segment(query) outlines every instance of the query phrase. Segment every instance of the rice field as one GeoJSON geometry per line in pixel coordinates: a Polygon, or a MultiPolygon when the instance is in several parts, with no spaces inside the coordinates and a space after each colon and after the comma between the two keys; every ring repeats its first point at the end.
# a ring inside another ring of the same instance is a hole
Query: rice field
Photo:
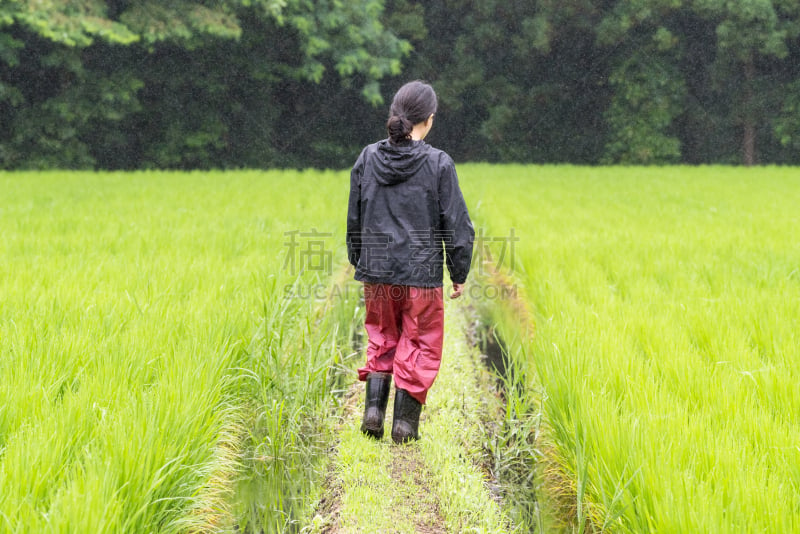
{"type": "Polygon", "coordinates": [[[0,470],[0,532],[168,532],[253,526],[280,529],[303,513],[314,480],[316,455],[327,440],[324,423],[349,345],[355,301],[338,300],[332,314],[316,299],[286,298],[287,288],[329,282],[344,257],[341,247],[331,246],[344,238],[335,221],[347,194],[331,173],[270,172],[210,173],[0,173],[0,470]],[[320,195],[340,202],[319,202],[320,195]],[[328,248],[309,245],[322,241],[328,248]]]}
{"type": "Polygon", "coordinates": [[[610,168],[473,166],[462,171],[467,197],[477,204],[474,212],[492,236],[507,236],[514,227],[518,240],[513,258],[508,254],[503,269],[512,269],[535,319],[534,339],[519,334],[523,329],[506,315],[501,321],[515,361],[525,372],[526,387],[541,407],[547,429],[539,441],[545,457],[540,466],[541,497],[560,513],[574,516],[572,530],[627,532],[800,532],[800,367],[800,241],[800,170],[788,168],[610,168]]]}
{"type": "MultiPolygon", "coordinates": [[[[341,381],[360,360],[351,345],[361,320],[357,291],[346,284],[344,233],[348,172],[242,171],[193,173],[0,173],[0,532],[80,532],[290,531],[302,528],[319,490],[341,381]]],[[[539,531],[682,532],[800,532],[800,387],[798,318],[800,314],[800,170],[789,168],[740,169],[719,167],[607,168],[459,165],[462,186],[480,237],[470,295],[494,310],[530,408],[542,414],[536,484],[528,488],[546,516],[539,531]],[[481,283],[482,259],[500,270],[524,299],[528,315],[521,324],[519,309],[505,307],[501,292],[481,283]]]]}

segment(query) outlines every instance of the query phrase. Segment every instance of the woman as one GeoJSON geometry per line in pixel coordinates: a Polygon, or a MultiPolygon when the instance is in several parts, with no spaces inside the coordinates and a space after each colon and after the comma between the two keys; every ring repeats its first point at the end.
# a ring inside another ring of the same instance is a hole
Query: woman
{"type": "Polygon", "coordinates": [[[387,124],[388,138],[364,148],[352,169],[347,222],[347,241],[349,260],[355,267],[355,279],[363,282],[366,312],[365,325],[369,337],[366,366],[358,370],[359,380],[366,381],[366,403],[361,432],[378,439],[383,437],[384,419],[392,378],[396,386],[392,438],[397,444],[418,439],[419,416],[427,395],[438,373],[442,354],[444,317],[443,294],[443,275],[445,260],[453,286],[452,299],[462,294],[471,261],[474,231],[458,182],[453,160],[443,151],[434,148],[423,141],[432,126],[437,107],[436,94],[430,85],[414,80],[400,88],[393,99],[387,124]]]}

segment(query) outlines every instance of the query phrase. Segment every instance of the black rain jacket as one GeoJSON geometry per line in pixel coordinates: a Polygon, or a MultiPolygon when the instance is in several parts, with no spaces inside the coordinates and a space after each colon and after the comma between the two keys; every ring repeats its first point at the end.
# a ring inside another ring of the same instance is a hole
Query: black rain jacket
{"type": "Polygon", "coordinates": [[[421,287],[439,287],[443,285],[444,251],[451,281],[464,284],[471,265],[474,230],[458,181],[454,163],[450,156],[422,141],[411,141],[396,146],[387,139],[364,147],[351,172],[346,238],[349,260],[356,270],[355,279],[363,282],[392,284],[421,287]]]}

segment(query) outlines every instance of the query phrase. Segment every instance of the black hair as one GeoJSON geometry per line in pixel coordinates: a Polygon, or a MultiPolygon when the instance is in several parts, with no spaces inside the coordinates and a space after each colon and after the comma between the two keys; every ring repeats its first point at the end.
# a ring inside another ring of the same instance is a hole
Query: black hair
{"type": "Polygon", "coordinates": [[[438,103],[436,95],[431,85],[417,80],[405,84],[397,92],[394,97],[390,108],[389,117],[386,126],[390,141],[398,145],[408,140],[414,125],[425,121],[436,112],[438,103]]]}

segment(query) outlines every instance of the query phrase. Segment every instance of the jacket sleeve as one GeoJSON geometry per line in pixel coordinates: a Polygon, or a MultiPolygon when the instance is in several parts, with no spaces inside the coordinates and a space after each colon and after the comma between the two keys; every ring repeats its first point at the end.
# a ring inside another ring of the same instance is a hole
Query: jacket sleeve
{"type": "Polygon", "coordinates": [[[346,241],[348,253],[348,260],[353,266],[357,266],[361,252],[361,235],[362,231],[361,224],[361,178],[363,174],[364,164],[364,152],[363,150],[351,171],[346,233],[346,241]]]}
{"type": "Polygon", "coordinates": [[[440,170],[439,191],[440,223],[446,256],[446,263],[452,283],[464,283],[470,269],[474,238],[474,229],[459,185],[454,163],[449,156],[444,156],[440,170]]]}

